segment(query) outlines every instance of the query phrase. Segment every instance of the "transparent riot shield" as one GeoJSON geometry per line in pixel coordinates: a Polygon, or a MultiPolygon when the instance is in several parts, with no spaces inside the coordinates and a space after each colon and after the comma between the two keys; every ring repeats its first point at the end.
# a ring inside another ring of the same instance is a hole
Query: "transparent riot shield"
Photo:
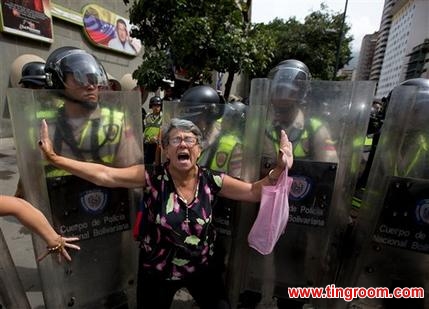
{"type": "MultiPolygon", "coordinates": [[[[246,122],[244,138],[243,159],[241,174],[242,179],[249,182],[257,181],[260,177],[260,165],[262,154],[262,145],[264,145],[266,120],[267,116],[270,85],[270,80],[263,78],[259,78],[251,80],[250,102],[246,122]]],[[[247,242],[247,237],[258,210],[258,205],[253,203],[240,203],[233,224],[235,227],[231,252],[228,267],[227,285],[231,302],[233,309],[239,305],[244,308],[247,308],[241,298],[241,292],[247,289],[247,283],[249,267],[249,262],[253,257],[250,253],[250,249],[247,242]]]]}
{"type": "Polygon", "coordinates": [[[429,110],[429,98],[421,99],[417,96],[418,88],[407,86],[396,87],[392,93],[367,185],[357,223],[353,235],[353,251],[342,267],[337,284],[345,287],[384,288],[383,294],[378,294],[374,297],[363,295],[349,303],[340,300],[335,304],[337,308],[347,308],[351,306],[358,308],[428,308],[429,304],[427,292],[429,288],[428,274],[429,264],[429,243],[428,239],[429,231],[428,209],[429,201],[429,162],[428,158],[429,124],[427,117],[429,110]],[[396,288],[406,288],[401,295],[396,294],[389,298],[388,293],[394,293],[396,288]],[[406,289],[415,287],[419,288],[415,290],[406,289]]]}
{"type": "MultiPolygon", "coordinates": [[[[260,255],[256,251],[241,247],[242,252],[236,252],[236,260],[248,261],[241,275],[245,277],[241,286],[239,303],[243,306],[253,306],[258,302],[270,305],[276,297],[278,307],[289,306],[301,306],[305,303],[321,304],[323,309],[324,300],[312,299],[291,300],[288,295],[288,287],[325,286],[334,282],[340,265],[344,233],[347,228],[351,197],[356,183],[359,161],[368,122],[370,106],[375,85],[371,82],[338,82],[315,81],[302,83],[301,88],[306,90],[305,100],[293,102],[293,107],[282,95],[287,93],[287,89],[280,88],[277,94],[279,101],[274,102],[271,85],[268,98],[251,99],[251,109],[253,104],[266,103],[266,119],[262,124],[260,118],[264,113],[249,115],[246,128],[255,131],[252,124],[257,123],[263,126],[255,129],[263,134],[262,140],[256,140],[257,150],[261,153],[258,162],[250,157],[243,160],[243,170],[252,175],[258,174],[257,179],[267,174],[274,166],[277,156],[280,129],[285,130],[294,147],[294,164],[288,175],[294,178],[289,200],[290,206],[289,222],[273,253],[267,256],[260,255]],[[354,142],[357,139],[362,142],[358,148],[354,142]]],[[[249,225],[240,227],[243,242],[250,229],[249,225]]],[[[252,95],[259,96],[253,90],[252,95]]]]}
{"type": "MultiPolygon", "coordinates": [[[[79,236],[81,251],[72,253],[73,262],[59,265],[53,258],[44,259],[38,264],[46,308],[135,308],[135,287],[137,271],[137,245],[133,239],[131,232],[139,191],[105,188],[85,181],[47,164],[43,159],[37,145],[41,120],[46,120],[55,150],[65,156],[81,160],[93,161],[112,166],[125,166],[142,162],[140,102],[138,94],[133,92],[102,92],[97,107],[78,117],[69,117],[68,108],[74,107],[66,104],[83,104],[76,102],[66,102],[63,96],[51,90],[8,89],[8,100],[11,112],[17,155],[18,166],[24,189],[26,199],[39,209],[50,219],[58,233],[67,236],[79,236]]],[[[42,255],[47,249],[39,237],[33,237],[36,256],[42,255]]]]}
{"type": "Polygon", "coordinates": [[[31,308],[29,303],[23,286],[20,280],[8,247],[2,231],[0,229],[0,299],[0,307],[4,308],[17,309],[29,309],[31,308]]]}

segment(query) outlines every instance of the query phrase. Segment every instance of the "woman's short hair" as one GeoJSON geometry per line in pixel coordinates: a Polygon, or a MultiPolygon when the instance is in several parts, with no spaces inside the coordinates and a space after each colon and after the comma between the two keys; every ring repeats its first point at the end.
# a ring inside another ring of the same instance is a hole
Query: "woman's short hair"
{"type": "Polygon", "coordinates": [[[202,133],[200,129],[191,121],[183,119],[176,118],[172,118],[169,123],[163,126],[161,130],[161,137],[162,147],[165,148],[169,143],[169,133],[174,129],[178,129],[186,132],[190,132],[194,134],[195,135],[197,139],[197,143],[201,145],[202,137],[202,133]]]}

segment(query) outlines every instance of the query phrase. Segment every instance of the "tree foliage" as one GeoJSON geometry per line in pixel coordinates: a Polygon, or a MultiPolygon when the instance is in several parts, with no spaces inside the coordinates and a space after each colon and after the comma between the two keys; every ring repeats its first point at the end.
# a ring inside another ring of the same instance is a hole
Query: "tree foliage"
{"type": "Polygon", "coordinates": [[[308,65],[315,79],[331,79],[334,74],[338,45],[341,41],[341,48],[338,60],[339,68],[350,61],[351,52],[349,47],[352,37],[347,34],[351,27],[342,23],[344,14],[330,12],[323,3],[319,11],[315,11],[308,15],[303,24],[292,17],[288,20],[276,19],[268,24],[250,24],[249,14],[250,0],[202,0],[198,1],[188,0],[136,0],[131,2],[129,11],[130,21],[133,25],[132,35],[140,39],[144,47],[143,59],[142,63],[132,76],[150,90],[155,90],[162,85],[162,78],[175,79],[175,73],[181,72],[190,83],[210,83],[213,71],[228,73],[228,79],[225,85],[225,95],[228,95],[235,73],[246,73],[250,78],[259,77],[266,77],[269,70],[282,60],[293,58],[301,60],[308,65]]]}
{"type": "MultiPolygon", "coordinates": [[[[272,35],[276,43],[272,65],[272,67],[283,60],[292,58],[300,60],[307,64],[314,79],[330,80],[334,75],[334,70],[336,65],[337,51],[341,40],[341,45],[339,55],[338,68],[341,68],[351,60],[351,51],[349,46],[354,37],[348,34],[350,27],[347,23],[343,25],[343,13],[338,13],[330,12],[325,5],[322,4],[320,10],[310,13],[305,19],[302,24],[293,17],[286,21],[277,18],[268,24],[260,26],[268,33],[272,35]]],[[[266,75],[269,71],[265,71],[262,76],[266,75]]]]}
{"type": "Polygon", "coordinates": [[[263,37],[260,32],[252,28],[249,22],[248,9],[251,1],[219,0],[211,1],[203,0],[199,1],[183,0],[159,0],[155,1],[139,0],[131,3],[130,12],[130,22],[135,26],[131,34],[140,39],[144,47],[143,64],[132,74],[143,85],[154,90],[162,84],[162,78],[174,79],[174,72],[181,71],[191,83],[211,82],[212,72],[230,73],[226,86],[226,96],[235,73],[249,72],[251,73],[266,67],[273,54],[274,44],[270,36],[263,37]]]}

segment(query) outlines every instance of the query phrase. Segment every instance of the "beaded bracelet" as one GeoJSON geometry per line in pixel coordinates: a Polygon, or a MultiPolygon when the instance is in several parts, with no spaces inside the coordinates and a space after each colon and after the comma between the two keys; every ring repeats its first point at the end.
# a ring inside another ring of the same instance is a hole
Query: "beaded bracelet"
{"type": "Polygon", "coordinates": [[[40,261],[44,259],[47,255],[56,253],[60,254],[64,248],[65,246],[65,242],[62,237],[63,236],[59,236],[57,239],[58,243],[57,245],[51,246],[47,246],[47,252],[45,253],[41,256],[37,258],[37,261],[40,261]]]}

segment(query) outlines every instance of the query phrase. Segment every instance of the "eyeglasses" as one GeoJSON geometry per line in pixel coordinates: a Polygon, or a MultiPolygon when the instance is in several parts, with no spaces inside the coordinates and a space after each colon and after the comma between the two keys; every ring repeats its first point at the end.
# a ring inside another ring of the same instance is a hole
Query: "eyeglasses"
{"type": "Polygon", "coordinates": [[[196,145],[198,140],[197,139],[196,137],[188,136],[187,136],[183,138],[179,136],[169,139],[169,144],[173,146],[177,146],[181,144],[183,140],[187,147],[188,146],[192,146],[196,145]]]}

